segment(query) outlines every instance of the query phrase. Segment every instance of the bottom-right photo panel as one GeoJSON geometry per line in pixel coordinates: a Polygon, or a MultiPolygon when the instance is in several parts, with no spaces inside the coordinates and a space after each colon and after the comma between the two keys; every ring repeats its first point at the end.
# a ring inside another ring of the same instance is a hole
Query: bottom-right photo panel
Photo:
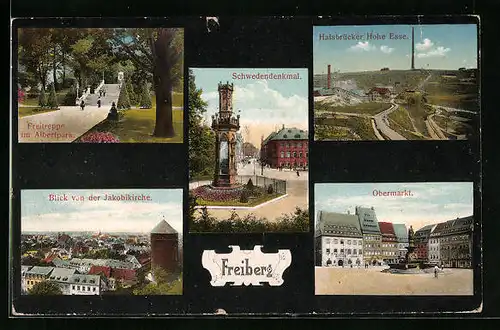
{"type": "Polygon", "coordinates": [[[426,182],[422,183],[320,183],[314,185],[315,207],[315,295],[423,295],[470,296],[474,294],[473,265],[474,227],[473,182],[448,182],[436,183],[426,182]]]}

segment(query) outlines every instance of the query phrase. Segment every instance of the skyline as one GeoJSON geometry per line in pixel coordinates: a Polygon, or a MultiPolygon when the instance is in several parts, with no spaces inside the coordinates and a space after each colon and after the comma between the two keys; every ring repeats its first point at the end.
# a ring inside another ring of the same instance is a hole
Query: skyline
{"type": "Polygon", "coordinates": [[[415,45],[415,68],[453,70],[457,70],[461,67],[472,68],[477,68],[478,41],[476,24],[435,24],[433,25],[376,25],[354,26],[313,26],[313,66],[314,74],[326,74],[328,64],[332,65],[332,72],[338,70],[342,72],[377,71],[384,67],[388,67],[392,70],[400,70],[411,69],[411,28],[414,27],[415,45]],[[351,40],[320,40],[320,34],[340,35],[345,34],[352,35],[359,39],[351,40]],[[367,32],[386,36],[384,40],[367,39],[367,32]],[[395,35],[406,35],[407,39],[390,39],[391,32],[395,35]]]}
{"type": "Polygon", "coordinates": [[[347,210],[354,215],[356,206],[369,207],[374,207],[379,222],[403,223],[409,228],[410,224],[416,230],[428,225],[473,215],[473,182],[448,182],[446,183],[325,183],[315,184],[315,222],[316,224],[318,211],[326,211],[346,214],[347,210]],[[406,190],[411,190],[413,196],[398,197],[392,196],[373,196],[373,190],[388,191],[406,190]]]}
{"type": "Polygon", "coordinates": [[[21,190],[21,232],[105,232],[128,233],[149,233],[163,218],[181,235],[183,231],[183,193],[181,189],[82,189],[80,190],[21,190]],[[97,201],[88,201],[90,194],[103,196],[107,194],[119,195],[128,194],[152,196],[150,201],[106,201],[101,199],[97,201]],[[63,194],[77,196],[84,196],[85,201],[74,201],[70,198],[66,201],[49,201],[49,194],[63,194]]]}
{"type": "Polygon", "coordinates": [[[273,69],[261,68],[256,69],[244,68],[192,68],[197,88],[203,90],[202,99],[208,103],[207,110],[204,116],[205,122],[210,125],[211,116],[218,111],[219,94],[217,90],[219,82],[234,84],[233,101],[233,112],[241,115],[240,123],[241,125],[240,132],[246,142],[251,142],[255,147],[260,147],[261,135],[265,138],[277,128],[281,128],[283,124],[287,127],[293,127],[308,130],[308,69],[294,68],[273,69]],[[244,79],[238,78],[249,74],[260,74],[298,74],[298,79],[244,79]],[[244,127],[248,126],[248,134],[244,127]]]}

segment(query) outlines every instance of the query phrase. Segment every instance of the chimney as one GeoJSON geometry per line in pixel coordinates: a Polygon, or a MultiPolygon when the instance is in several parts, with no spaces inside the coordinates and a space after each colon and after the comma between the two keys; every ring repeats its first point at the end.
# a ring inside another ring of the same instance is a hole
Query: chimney
{"type": "Polygon", "coordinates": [[[332,65],[328,64],[327,73],[327,88],[330,89],[331,87],[331,66],[332,65]]]}
{"type": "Polygon", "coordinates": [[[412,27],[412,42],[411,53],[412,51],[411,58],[411,69],[413,70],[415,69],[414,64],[414,27],[412,27]]]}

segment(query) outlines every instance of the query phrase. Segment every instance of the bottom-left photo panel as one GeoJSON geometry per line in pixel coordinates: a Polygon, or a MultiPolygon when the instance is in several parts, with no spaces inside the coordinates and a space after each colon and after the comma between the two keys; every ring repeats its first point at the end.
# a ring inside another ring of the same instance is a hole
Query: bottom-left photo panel
{"type": "Polygon", "coordinates": [[[21,242],[20,247],[21,269],[21,295],[181,295],[183,290],[183,189],[135,189],[117,190],[91,189],[93,190],[21,190],[21,242]]]}

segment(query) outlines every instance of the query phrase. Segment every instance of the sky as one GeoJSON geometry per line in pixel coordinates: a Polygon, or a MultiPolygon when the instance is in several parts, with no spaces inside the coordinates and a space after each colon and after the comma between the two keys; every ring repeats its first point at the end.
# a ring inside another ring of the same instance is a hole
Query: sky
{"type": "Polygon", "coordinates": [[[183,224],[183,209],[182,205],[183,197],[182,189],[111,189],[107,190],[21,190],[21,232],[44,231],[59,231],[128,232],[149,233],[162,219],[166,220],[178,233],[182,234],[183,224]],[[151,196],[151,201],[103,201],[104,193],[113,195],[126,194],[142,194],[151,196]],[[67,194],[69,201],[49,201],[49,194],[60,195],[67,194]],[[102,196],[100,201],[88,201],[90,195],[98,195],[102,196]],[[84,201],[73,201],[70,196],[84,196],[84,201]]]}
{"type": "MultiPolygon", "coordinates": [[[[367,25],[365,26],[314,26],[313,47],[313,62],[314,74],[327,73],[327,64],[331,65],[333,70],[343,72],[377,71],[384,67],[392,69],[411,69],[411,25],[367,25]],[[364,40],[318,40],[321,33],[326,34],[358,34],[364,36],[364,40]],[[387,36],[385,40],[367,40],[366,35],[369,31],[387,36]],[[390,33],[408,36],[406,40],[389,39],[390,33]]],[[[437,25],[414,25],[415,49],[415,68],[455,70],[461,67],[472,68],[477,68],[477,26],[473,24],[441,24],[437,25]]]]}
{"type": "Polygon", "coordinates": [[[240,114],[240,131],[246,143],[250,142],[259,148],[262,134],[266,138],[276,127],[281,128],[283,124],[287,127],[295,127],[308,130],[308,69],[293,68],[275,69],[230,69],[192,68],[197,88],[203,89],[202,97],[208,104],[208,109],[205,118],[210,125],[211,115],[218,111],[219,98],[217,89],[219,82],[234,84],[233,103],[233,110],[235,114],[240,114]],[[286,79],[282,80],[272,79],[265,80],[259,79],[234,79],[233,73],[240,74],[299,73],[299,79],[286,79]],[[248,134],[244,127],[248,125],[248,134]]]}
{"type": "Polygon", "coordinates": [[[469,182],[447,182],[445,183],[328,183],[315,184],[315,209],[316,213],[321,210],[346,214],[348,210],[354,215],[356,206],[374,207],[379,222],[405,223],[408,228],[411,224],[416,231],[426,225],[433,224],[462,217],[473,215],[473,185],[469,182]],[[411,190],[413,196],[402,197],[388,196],[373,196],[373,190],[388,191],[406,190],[411,190]]]}

